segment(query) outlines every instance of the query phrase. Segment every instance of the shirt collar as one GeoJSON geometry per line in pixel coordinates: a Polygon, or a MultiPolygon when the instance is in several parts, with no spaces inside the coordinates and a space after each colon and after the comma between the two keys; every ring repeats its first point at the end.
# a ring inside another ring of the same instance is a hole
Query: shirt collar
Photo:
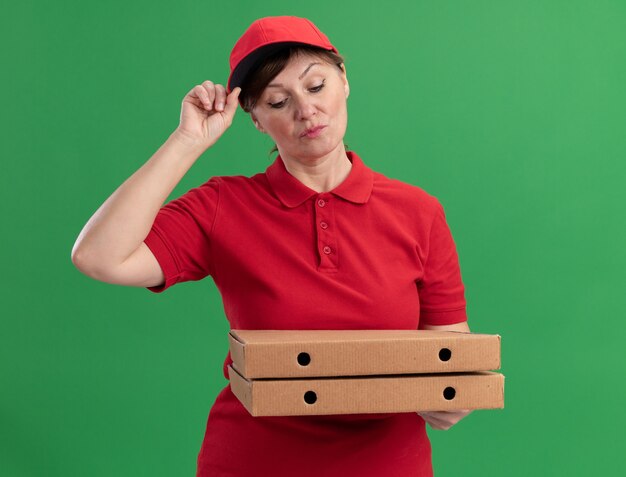
{"type": "MultiPolygon", "coordinates": [[[[266,169],[266,175],[271,187],[278,198],[285,206],[293,208],[299,206],[309,198],[319,193],[305,185],[288,172],[285,167],[282,159],[279,154],[274,163],[266,169]]],[[[359,156],[353,151],[346,151],[348,158],[352,163],[352,167],[346,179],[334,189],[327,192],[351,202],[363,204],[367,202],[371,194],[373,186],[373,172],[364,164],[359,156]]]]}

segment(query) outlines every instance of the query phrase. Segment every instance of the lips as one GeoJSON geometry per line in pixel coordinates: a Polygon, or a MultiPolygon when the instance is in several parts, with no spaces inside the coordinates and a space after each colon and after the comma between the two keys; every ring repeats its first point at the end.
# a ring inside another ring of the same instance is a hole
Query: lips
{"type": "Polygon", "coordinates": [[[299,136],[302,137],[314,135],[322,129],[326,127],[325,125],[320,125],[322,126],[317,126],[306,130],[299,136]]]}

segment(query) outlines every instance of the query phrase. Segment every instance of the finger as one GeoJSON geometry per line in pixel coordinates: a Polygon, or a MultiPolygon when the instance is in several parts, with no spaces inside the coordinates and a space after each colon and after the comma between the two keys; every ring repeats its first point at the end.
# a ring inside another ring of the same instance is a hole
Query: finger
{"type": "Polygon", "coordinates": [[[469,410],[457,410],[455,411],[441,411],[438,417],[445,419],[445,420],[457,422],[468,415],[471,411],[469,410]]]}
{"type": "Polygon", "coordinates": [[[458,423],[462,419],[466,417],[472,410],[457,410],[455,411],[436,411],[427,413],[426,412],[427,416],[422,416],[428,421],[432,421],[436,423],[439,427],[444,427],[447,429],[458,423]]]}
{"type": "Polygon", "coordinates": [[[206,97],[207,97],[211,107],[213,109],[216,92],[215,94],[215,87],[214,83],[209,80],[205,80],[201,85],[203,89],[204,89],[206,93],[206,97]]]}
{"type": "Polygon", "coordinates": [[[224,111],[231,120],[237,109],[239,95],[241,91],[241,87],[237,87],[227,96],[226,101],[225,109],[224,111]]]}
{"type": "Polygon", "coordinates": [[[446,411],[433,411],[429,412],[425,412],[420,414],[426,422],[427,422],[433,427],[439,428],[451,425],[450,413],[446,411]]]}
{"type": "Polygon", "coordinates": [[[194,96],[198,98],[199,102],[205,110],[211,110],[213,106],[208,94],[205,88],[201,85],[197,85],[193,90],[194,96]]]}
{"type": "Polygon", "coordinates": [[[436,417],[440,419],[450,420],[451,419],[459,419],[464,417],[468,415],[472,410],[453,410],[451,411],[431,411],[422,414],[425,414],[436,417]]]}
{"type": "Polygon", "coordinates": [[[216,84],[218,85],[215,85],[215,91],[216,95],[215,100],[215,107],[216,111],[223,111],[225,106],[226,96],[226,91],[224,86],[220,84],[216,84]]]}
{"type": "Polygon", "coordinates": [[[434,423],[429,423],[432,429],[436,430],[445,431],[449,430],[452,426],[452,424],[439,422],[432,422],[434,423]]]}
{"type": "Polygon", "coordinates": [[[430,426],[432,428],[436,430],[445,430],[449,429],[452,425],[451,423],[437,417],[433,416],[430,416],[425,419],[426,421],[430,426]]]}

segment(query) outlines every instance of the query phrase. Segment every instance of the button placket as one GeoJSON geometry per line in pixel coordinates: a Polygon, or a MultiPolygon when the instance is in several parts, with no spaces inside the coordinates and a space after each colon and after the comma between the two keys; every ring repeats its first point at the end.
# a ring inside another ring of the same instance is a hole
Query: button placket
{"type": "Polygon", "coordinates": [[[320,260],[319,269],[324,270],[337,269],[337,252],[334,222],[334,201],[326,196],[318,196],[315,202],[316,223],[317,235],[317,244],[320,260]]]}

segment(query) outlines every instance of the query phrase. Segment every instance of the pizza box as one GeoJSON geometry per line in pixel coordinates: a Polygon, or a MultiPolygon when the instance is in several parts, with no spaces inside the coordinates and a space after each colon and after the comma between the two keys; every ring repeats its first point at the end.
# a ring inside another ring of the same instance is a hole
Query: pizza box
{"type": "Polygon", "coordinates": [[[250,379],[269,378],[322,377],[398,374],[443,373],[496,370],[500,368],[500,335],[495,335],[463,332],[424,330],[234,330],[229,332],[229,345],[233,366],[241,376],[250,379]]]}
{"type": "Polygon", "coordinates": [[[339,377],[278,379],[246,379],[229,364],[228,368],[231,390],[252,416],[289,416],[349,414],[388,413],[485,409],[504,408],[504,375],[486,371],[468,373],[339,377]]]}

